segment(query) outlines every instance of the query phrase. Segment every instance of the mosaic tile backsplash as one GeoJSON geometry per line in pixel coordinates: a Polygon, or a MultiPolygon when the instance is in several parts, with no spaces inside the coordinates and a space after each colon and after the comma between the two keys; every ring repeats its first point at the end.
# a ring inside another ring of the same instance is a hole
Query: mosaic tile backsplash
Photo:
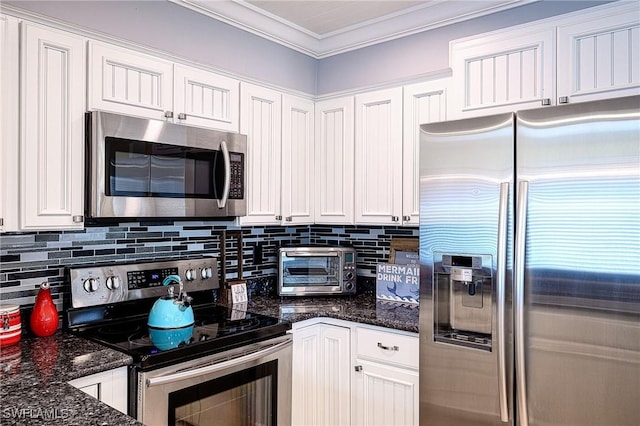
{"type": "MultiPolygon", "coordinates": [[[[358,252],[357,271],[359,281],[371,281],[375,276],[376,263],[388,259],[391,237],[418,236],[418,228],[313,225],[307,226],[267,226],[239,227],[233,222],[189,222],[146,223],[142,222],[121,223],[116,226],[93,226],[77,231],[0,234],[0,304],[18,304],[24,309],[32,306],[40,285],[44,280],[50,283],[54,300],[60,312],[68,307],[64,301],[69,289],[64,280],[64,268],[88,263],[127,262],[147,260],[169,260],[173,258],[197,257],[204,254],[219,256],[222,231],[242,231],[243,277],[249,281],[250,292],[268,293],[274,292],[277,272],[277,250],[281,245],[294,244],[352,245],[358,252]],[[254,255],[260,256],[259,263],[255,262],[254,255]]],[[[237,249],[228,237],[225,243],[227,278],[235,278],[237,274],[237,249]]]]}

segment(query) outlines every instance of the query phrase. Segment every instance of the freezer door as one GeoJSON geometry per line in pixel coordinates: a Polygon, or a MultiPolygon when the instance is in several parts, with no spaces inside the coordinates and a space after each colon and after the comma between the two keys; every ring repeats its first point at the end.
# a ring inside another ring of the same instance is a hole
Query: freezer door
{"type": "Polygon", "coordinates": [[[509,255],[512,237],[514,140],[514,114],[502,114],[495,116],[425,125],[421,126],[420,167],[420,264],[421,268],[420,303],[420,424],[425,425],[513,425],[513,407],[512,394],[513,374],[511,289],[512,259],[509,255]]]}
{"type": "Polygon", "coordinates": [[[515,307],[516,328],[517,412],[518,424],[525,426],[564,425],[597,426],[606,425],[640,425],[640,96],[613,100],[521,112],[517,119],[517,207],[515,307]]]}

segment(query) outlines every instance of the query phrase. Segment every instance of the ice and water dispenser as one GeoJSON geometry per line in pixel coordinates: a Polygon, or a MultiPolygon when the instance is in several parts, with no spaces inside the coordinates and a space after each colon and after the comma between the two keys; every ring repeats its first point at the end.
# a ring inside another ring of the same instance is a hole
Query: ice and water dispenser
{"type": "Polygon", "coordinates": [[[493,278],[492,255],[434,253],[434,324],[434,339],[439,342],[492,351],[493,278]]]}

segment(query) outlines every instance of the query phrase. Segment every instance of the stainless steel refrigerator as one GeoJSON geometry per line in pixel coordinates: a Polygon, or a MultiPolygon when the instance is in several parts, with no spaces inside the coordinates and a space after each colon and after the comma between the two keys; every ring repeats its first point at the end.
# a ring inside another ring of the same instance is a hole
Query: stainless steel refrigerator
{"type": "Polygon", "coordinates": [[[420,157],[420,425],[640,426],[640,96],[618,99],[547,108],[421,126],[420,157]]]}

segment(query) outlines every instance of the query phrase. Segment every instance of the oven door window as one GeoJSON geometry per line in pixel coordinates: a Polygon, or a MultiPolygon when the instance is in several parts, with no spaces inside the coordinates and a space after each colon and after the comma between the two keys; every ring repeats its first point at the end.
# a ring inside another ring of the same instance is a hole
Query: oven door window
{"type": "Polygon", "coordinates": [[[105,140],[106,154],[106,196],[148,197],[217,199],[221,198],[224,184],[224,163],[220,151],[117,138],[107,136],[105,140]]]}
{"type": "Polygon", "coordinates": [[[168,425],[206,426],[249,425],[276,425],[277,413],[277,379],[278,361],[274,360],[253,367],[172,392],[168,395],[168,425]]]}
{"type": "Polygon", "coordinates": [[[341,274],[340,261],[340,257],[336,256],[307,256],[309,255],[298,256],[294,254],[283,254],[282,262],[283,274],[283,284],[286,286],[339,286],[341,274]]]}

